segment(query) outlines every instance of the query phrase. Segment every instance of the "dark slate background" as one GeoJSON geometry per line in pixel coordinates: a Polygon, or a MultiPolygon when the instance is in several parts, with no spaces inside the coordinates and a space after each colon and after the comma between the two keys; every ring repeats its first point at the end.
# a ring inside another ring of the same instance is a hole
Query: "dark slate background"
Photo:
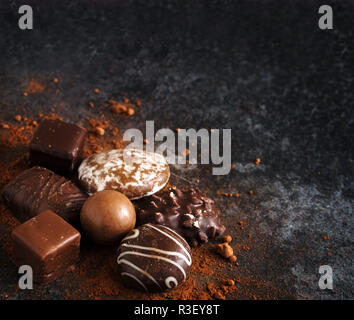
{"type": "MultiPolygon", "coordinates": [[[[10,123],[19,112],[34,116],[39,112],[49,112],[53,105],[61,106],[60,112],[66,119],[83,123],[84,116],[94,116],[95,111],[87,107],[88,101],[102,102],[122,95],[142,99],[142,111],[125,120],[117,120],[118,127],[122,130],[132,127],[144,128],[144,120],[155,120],[155,128],[232,128],[232,161],[236,168],[227,176],[212,176],[205,166],[171,168],[175,173],[189,180],[200,177],[200,188],[209,189],[209,194],[216,195],[216,190],[242,193],[239,200],[217,197],[225,224],[244,219],[248,232],[268,240],[259,240],[249,253],[239,256],[240,271],[244,268],[275,287],[283,288],[297,298],[332,299],[353,298],[353,201],[354,72],[353,57],[354,3],[350,1],[332,2],[334,13],[334,30],[321,31],[318,27],[318,1],[112,1],[0,1],[0,105],[1,119],[10,123]],[[24,85],[32,78],[51,81],[50,73],[60,78],[59,93],[47,89],[43,94],[23,97],[24,85]],[[17,26],[19,4],[30,3],[34,9],[34,31],[21,31],[17,26]],[[318,289],[319,265],[331,265],[334,272],[334,291],[318,289]],[[261,165],[255,166],[254,161],[259,156],[262,160],[261,165]],[[267,260],[258,256],[261,251],[266,252],[267,260]],[[100,88],[99,96],[92,93],[93,88],[100,88]],[[251,188],[255,193],[253,197],[246,196],[251,188]],[[327,235],[331,241],[322,240],[322,235],[327,235]]],[[[17,276],[9,266],[8,257],[0,249],[0,292],[14,291],[17,276]]],[[[42,298],[61,298],[60,292],[52,287],[42,291],[42,298]]],[[[31,294],[13,292],[12,298],[27,298],[31,294]]]]}

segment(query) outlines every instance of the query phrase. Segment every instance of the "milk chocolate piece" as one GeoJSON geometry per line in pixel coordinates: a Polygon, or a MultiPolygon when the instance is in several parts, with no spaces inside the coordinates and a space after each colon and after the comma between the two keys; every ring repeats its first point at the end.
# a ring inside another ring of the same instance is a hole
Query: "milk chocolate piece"
{"type": "Polygon", "coordinates": [[[208,242],[209,238],[214,238],[220,235],[225,231],[225,227],[220,224],[220,211],[216,206],[214,200],[210,199],[198,189],[187,189],[183,190],[173,187],[164,190],[154,195],[137,200],[133,202],[136,208],[137,220],[137,225],[141,225],[147,223],[152,223],[164,225],[173,229],[183,236],[186,240],[194,245],[198,243],[203,243],[208,242]]]}
{"type": "Polygon", "coordinates": [[[165,226],[150,224],[146,224],[131,231],[122,241],[118,251],[117,263],[122,282],[127,286],[149,292],[165,291],[174,288],[185,281],[188,277],[192,263],[191,252],[189,245],[181,236],[171,229],[165,226]]]}
{"type": "Polygon", "coordinates": [[[84,231],[94,242],[105,245],[117,243],[120,240],[131,230],[135,227],[136,219],[135,209],[131,201],[126,196],[119,192],[112,190],[102,190],[89,197],[83,206],[80,215],[80,219],[81,225],[84,231]]]}
{"type": "Polygon", "coordinates": [[[30,160],[32,164],[45,167],[62,174],[71,173],[77,166],[79,162],[86,133],[85,129],[74,124],[68,123],[58,120],[45,119],[40,124],[34,135],[30,145],[30,160]]]}
{"type": "Polygon", "coordinates": [[[79,257],[80,241],[81,237],[79,232],[52,211],[47,210],[14,229],[11,236],[13,243],[13,261],[19,266],[24,265],[28,265],[32,267],[34,281],[41,283],[46,283],[56,279],[67,271],[72,270],[79,257]]]}
{"type": "Polygon", "coordinates": [[[4,187],[2,195],[5,202],[17,218],[22,222],[35,216],[45,210],[51,210],[55,212],[70,223],[75,223],[79,221],[80,211],[87,197],[74,183],[58,175],[47,169],[40,167],[35,167],[26,170],[12,180],[4,187]]]}

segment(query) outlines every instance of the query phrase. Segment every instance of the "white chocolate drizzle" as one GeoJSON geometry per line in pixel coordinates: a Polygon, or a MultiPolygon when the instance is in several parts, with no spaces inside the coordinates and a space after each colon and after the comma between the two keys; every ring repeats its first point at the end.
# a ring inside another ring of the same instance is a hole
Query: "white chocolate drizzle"
{"type": "Polygon", "coordinates": [[[171,285],[171,282],[174,283],[175,286],[173,287],[179,286],[178,285],[178,282],[175,277],[171,276],[170,276],[166,278],[165,281],[166,286],[170,289],[173,288],[171,285]]]}
{"type": "Polygon", "coordinates": [[[148,291],[146,287],[138,278],[131,274],[127,272],[122,272],[121,275],[123,276],[127,276],[133,279],[137,282],[144,288],[147,293],[148,291]]]}
{"type": "MultiPolygon", "coordinates": [[[[154,226],[151,224],[147,224],[147,226],[148,226],[163,234],[169,238],[173,241],[185,252],[187,257],[189,261],[188,265],[191,265],[192,261],[191,257],[190,255],[181,242],[174,238],[168,234],[164,232],[158,228],[154,226]]],[[[166,228],[170,231],[171,231],[180,238],[181,236],[177,233],[171,229],[168,228],[164,226],[162,226],[160,227],[166,228]]]]}
{"type": "MultiPolygon", "coordinates": [[[[124,264],[128,265],[155,283],[161,290],[161,286],[151,274],[135,265],[135,264],[128,260],[128,256],[139,256],[151,259],[163,260],[173,265],[179,269],[183,276],[183,281],[185,281],[187,276],[185,270],[182,265],[181,265],[169,257],[177,257],[183,260],[187,266],[191,266],[192,262],[192,258],[182,242],[183,238],[177,233],[169,228],[161,225],[157,227],[151,224],[146,224],[145,226],[155,230],[174,242],[181,248],[183,253],[180,252],[163,250],[158,248],[124,243],[129,240],[138,238],[140,234],[139,229],[134,229],[132,234],[125,237],[122,241],[121,246],[147,252],[134,251],[130,250],[122,252],[117,259],[117,264],[124,264]],[[167,229],[165,230],[171,232],[177,237],[174,237],[159,228],[167,229]]],[[[166,287],[170,289],[174,287],[178,286],[178,282],[176,278],[172,276],[168,276],[165,280],[166,287]]],[[[122,272],[121,275],[130,277],[137,281],[146,291],[147,289],[143,282],[133,275],[127,272],[122,272]]]]}
{"type": "Polygon", "coordinates": [[[134,269],[135,269],[147,277],[154,282],[157,286],[161,288],[159,284],[153,276],[152,276],[147,272],[137,266],[129,261],[125,259],[120,259],[120,255],[117,260],[118,264],[123,263],[128,265],[134,269]]]}
{"type": "Polygon", "coordinates": [[[130,239],[134,239],[138,237],[139,235],[139,231],[138,229],[134,229],[132,230],[133,234],[129,236],[129,235],[126,236],[122,241],[122,242],[126,241],[130,239]]]}

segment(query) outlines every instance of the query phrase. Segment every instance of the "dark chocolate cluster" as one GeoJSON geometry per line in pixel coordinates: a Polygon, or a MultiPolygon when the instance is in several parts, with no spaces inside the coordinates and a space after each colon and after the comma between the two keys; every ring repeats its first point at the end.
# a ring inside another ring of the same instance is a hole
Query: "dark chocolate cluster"
{"type": "Polygon", "coordinates": [[[184,190],[179,189],[175,187],[170,187],[154,195],[134,201],[137,214],[137,225],[141,225],[147,223],[154,223],[164,225],[173,229],[183,236],[186,240],[194,245],[198,243],[204,243],[224,233],[225,227],[220,222],[220,211],[216,206],[214,200],[208,197],[198,189],[193,189],[189,188],[184,190]]]}

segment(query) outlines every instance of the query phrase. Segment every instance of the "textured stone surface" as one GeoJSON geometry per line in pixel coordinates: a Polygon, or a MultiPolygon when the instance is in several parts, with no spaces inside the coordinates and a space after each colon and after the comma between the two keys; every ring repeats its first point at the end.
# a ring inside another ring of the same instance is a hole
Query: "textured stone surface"
{"type": "MultiPolygon", "coordinates": [[[[0,73],[1,95],[0,112],[4,121],[12,122],[15,114],[22,111],[15,105],[23,105],[23,86],[32,78],[48,80],[51,72],[61,76],[58,94],[54,89],[26,97],[28,113],[48,112],[55,103],[66,118],[84,124],[84,117],[92,115],[94,111],[86,106],[88,101],[103,101],[119,95],[122,91],[143,101],[142,111],[127,119],[117,121],[120,130],[135,127],[144,128],[144,120],[155,120],[155,128],[232,128],[232,160],[236,168],[227,176],[212,176],[207,166],[175,166],[170,169],[182,179],[200,178],[199,187],[208,186],[210,196],[218,190],[241,193],[239,199],[217,198],[225,226],[241,219],[246,222],[247,232],[262,237],[250,251],[238,257],[238,274],[248,272],[275,287],[285,288],[299,298],[353,298],[353,188],[353,125],[354,117],[353,4],[338,1],[334,6],[334,31],[321,31],[317,26],[319,1],[258,1],[208,1],[207,5],[199,1],[155,1],[148,6],[142,1],[103,1],[99,3],[55,1],[46,2],[35,8],[35,30],[28,32],[17,29],[18,4],[13,0],[7,4],[1,2],[0,37],[0,73]],[[334,291],[318,289],[319,265],[332,265],[334,273],[334,291]],[[261,157],[262,163],[256,167],[254,160],[261,157]],[[91,93],[95,87],[100,88],[100,94],[91,93]],[[250,189],[255,190],[252,196],[246,195],[250,189]],[[331,241],[325,241],[322,235],[327,235],[331,241]]],[[[17,275],[0,248],[1,277],[0,290],[14,292],[17,275]]],[[[44,298],[62,298],[62,288],[52,286],[41,292],[44,298]]],[[[233,226],[229,231],[241,241],[247,236],[233,226]]],[[[31,293],[17,292],[10,297],[30,297],[31,293]]]]}

